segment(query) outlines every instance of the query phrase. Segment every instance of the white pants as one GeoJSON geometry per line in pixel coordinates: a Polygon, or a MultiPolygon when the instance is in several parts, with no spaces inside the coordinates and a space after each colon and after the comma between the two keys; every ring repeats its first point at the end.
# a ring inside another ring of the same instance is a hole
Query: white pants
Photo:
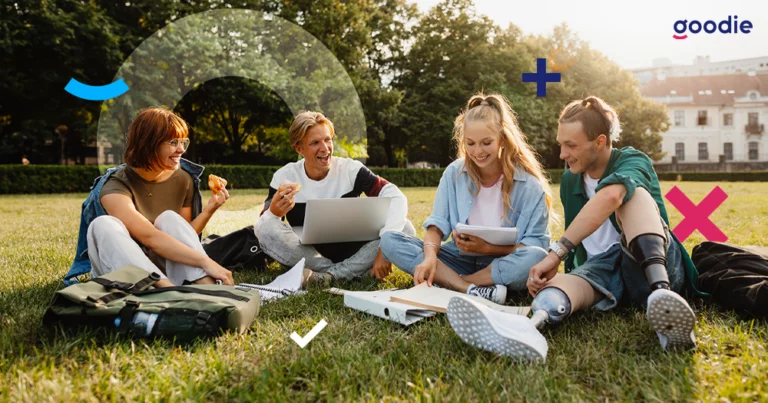
{"type": "MultiPolygon", "coordinates": [[[[116,217],[105,215],[96,218],[91,223],[87,232],[88,254],[91,262],[93,277],[98,277],[116,270],[128,265],[132,265],[150,272],[158,273],[163,279],[167,278],[175,285],[182,285],[185,280],[193,282],[207,275],[201,268],[166,260],[158,255],[153,256],[154,260],[165,267],[165,274],[158,267],[142,249],[140,245],[132,239],[125,225],[116,217]]],[[[185,219],[175,212],[168,210],[158,216],[154,224],[157,229],[166,233],[204,256],[205,252],[193,228],[185,219]]]]}

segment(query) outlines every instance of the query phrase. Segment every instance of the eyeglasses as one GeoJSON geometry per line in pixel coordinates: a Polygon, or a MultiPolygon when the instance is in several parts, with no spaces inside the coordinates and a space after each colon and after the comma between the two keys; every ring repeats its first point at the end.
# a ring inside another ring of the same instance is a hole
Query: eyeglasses
{"type": "Polygon", "coordinates": [[[169,144],[171,147],[172,151],[176,149],[181,145],[183,150],[186,151],[188,148],[190,143],[190,139],[188,138],[178,138],[176,139],[172,139],[172,140],[168,142],[164,142],[164,144],[169,144]]]}

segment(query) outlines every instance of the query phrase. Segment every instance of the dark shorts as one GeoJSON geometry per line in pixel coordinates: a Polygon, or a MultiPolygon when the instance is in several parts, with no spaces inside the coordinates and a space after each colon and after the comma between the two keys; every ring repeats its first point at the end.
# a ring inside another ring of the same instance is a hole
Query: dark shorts
{"type": "MultiPolygon", "coordinates": [[[[619,244],[615,244],[606,251],[593,257],[569,273],[583,278],[606,297],[594,305],[595,309],[606,311],[611,309],[621,302],[637,303],[645,307],[647,298],[651,291],[650,287],[640,266],[619,244]]],[[[667,229],[667,238],[670,242],[667,248],[667,270],[671,289],[679,293],[684,286],[685,273],[679,243],[670,236],[667,229]]]]}

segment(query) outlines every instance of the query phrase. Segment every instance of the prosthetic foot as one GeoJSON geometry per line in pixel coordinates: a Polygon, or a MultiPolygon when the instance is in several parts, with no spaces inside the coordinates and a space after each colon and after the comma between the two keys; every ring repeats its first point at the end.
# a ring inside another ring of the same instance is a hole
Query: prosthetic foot
{"type": "Polygon", "coordinates": [[[647,308],[646,315],[652,329],[656,332],[663,350],[669,347],[690,347],[695,346],[695,336],[693,330],[696,323],[696,316],[684,298],[669,289],[669,281],[666,269],[667,262],[666,255],[666,238],[656,234],[644,234],[636,237],[629,243],[629,250],[635,260],[640,263],[652,291],[647,300],[647,308]]]}

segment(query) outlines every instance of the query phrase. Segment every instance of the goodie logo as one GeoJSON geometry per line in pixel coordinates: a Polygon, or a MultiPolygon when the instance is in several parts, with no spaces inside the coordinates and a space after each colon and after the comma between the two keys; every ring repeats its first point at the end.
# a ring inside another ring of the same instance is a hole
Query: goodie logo
{"type": "Polygon", "coordinates": [[[724,34],[739,34],[737,33],[749,34],[754,25],[748,20],[738,21],[738,16],[732,15],[718,23],[712,20],[701,22],[697,20],[679,20],[674,23],[673,28],[676,33],[673,38],[679,40],[688,38],[687,32],[693,34],[697,34],[703,31],[708,34],[712,34],[718,31],[724,34]]]}

